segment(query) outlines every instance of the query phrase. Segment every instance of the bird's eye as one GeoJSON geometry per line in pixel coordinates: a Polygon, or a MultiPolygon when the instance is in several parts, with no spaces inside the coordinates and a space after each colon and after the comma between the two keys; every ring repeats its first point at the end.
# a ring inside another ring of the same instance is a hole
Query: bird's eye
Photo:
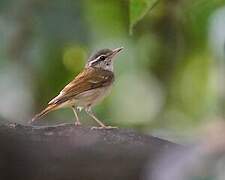
{"type": "Polygon", "coordinates": [[[100,56],[100,58],[99,59],[103,61],[104,60],[106,59],[106,56],[100,56]]]}

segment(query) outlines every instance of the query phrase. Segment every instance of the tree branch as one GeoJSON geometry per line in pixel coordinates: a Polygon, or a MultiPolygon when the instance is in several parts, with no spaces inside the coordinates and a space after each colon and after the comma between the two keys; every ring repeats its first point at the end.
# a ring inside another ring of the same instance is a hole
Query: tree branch
{"type": "Polygon", "coordinates": [[[139,179],[144,168],[148,160],[153,164],[155,159],[165,150],[172,148],[180,148],[180,146],[162,139],[146,135],[142,135],[129,130],[92,130],[87,127],[76,127],[73,125],[67,125],[55,127],[36,127],[17,125],[0,125],[0,142],[1,146],[0,157],[0,179],[9,180],[65,180],[121,180],[135,180],[139,179]]]}

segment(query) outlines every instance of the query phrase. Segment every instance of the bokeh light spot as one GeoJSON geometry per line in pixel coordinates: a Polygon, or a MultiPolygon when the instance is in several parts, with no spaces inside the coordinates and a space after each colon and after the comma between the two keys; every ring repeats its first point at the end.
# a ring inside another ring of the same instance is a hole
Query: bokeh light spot
{"type": "Polygon", "coordinates": [[[80,70],[83,66],[85,63],[86,57],[87,57],[85,49],[81,47],[77,46],[72,46],[65,48],[63,58],[63,63],[66,68],[70,71],[72,72],[76,72],[80,70]]]}

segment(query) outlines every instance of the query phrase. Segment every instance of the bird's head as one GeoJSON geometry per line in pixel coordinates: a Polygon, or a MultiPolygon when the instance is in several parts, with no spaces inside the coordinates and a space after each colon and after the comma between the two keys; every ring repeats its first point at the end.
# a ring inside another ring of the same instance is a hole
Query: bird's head
{"type": "Polygon", "coordinates": [[[88,67],[94,67],[101,68],[105,70],[108,70],[113,71],[113,60],[115,57],[123,48],[121,47],[122,48],[117,48],[113,50],[108,49],[104,49],[100,50],[89,58],[87,62],[85,67],[87,68],[88,67]]]}

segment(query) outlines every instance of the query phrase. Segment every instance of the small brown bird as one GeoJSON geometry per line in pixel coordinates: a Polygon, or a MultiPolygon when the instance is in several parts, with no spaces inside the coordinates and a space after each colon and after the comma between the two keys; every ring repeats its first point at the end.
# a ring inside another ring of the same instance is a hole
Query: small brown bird
{"type": "Polygon", "coordinates": [[[114,81],[113,62],[114,57],[124,48],[120,47],[122,48],[117,48],[113,50],[107,49],[103,49],[99,51],[88,59],[88,60],[83,71],[76,76],[74,80],[64,87],[62,91],[54,98],[49,102],[47,107],[41,112],[35,116],[32,120],[32,122],[40,118],[50,112],[59,109],[68,107],[72,108],[76,118],[75,125],[81,125],[77,112],[77,108],[78,110],[84,109],[88,115],[92,117],[101,127],[92,127],[97,128],[103,129],[102,128],[110,129],[115,127],[108,126],[104,125],[101,121],[96,118],[91,109],[94,106],[99,102],[107,95],[108,95],[112,87],[113,81],[114,81]]]}

